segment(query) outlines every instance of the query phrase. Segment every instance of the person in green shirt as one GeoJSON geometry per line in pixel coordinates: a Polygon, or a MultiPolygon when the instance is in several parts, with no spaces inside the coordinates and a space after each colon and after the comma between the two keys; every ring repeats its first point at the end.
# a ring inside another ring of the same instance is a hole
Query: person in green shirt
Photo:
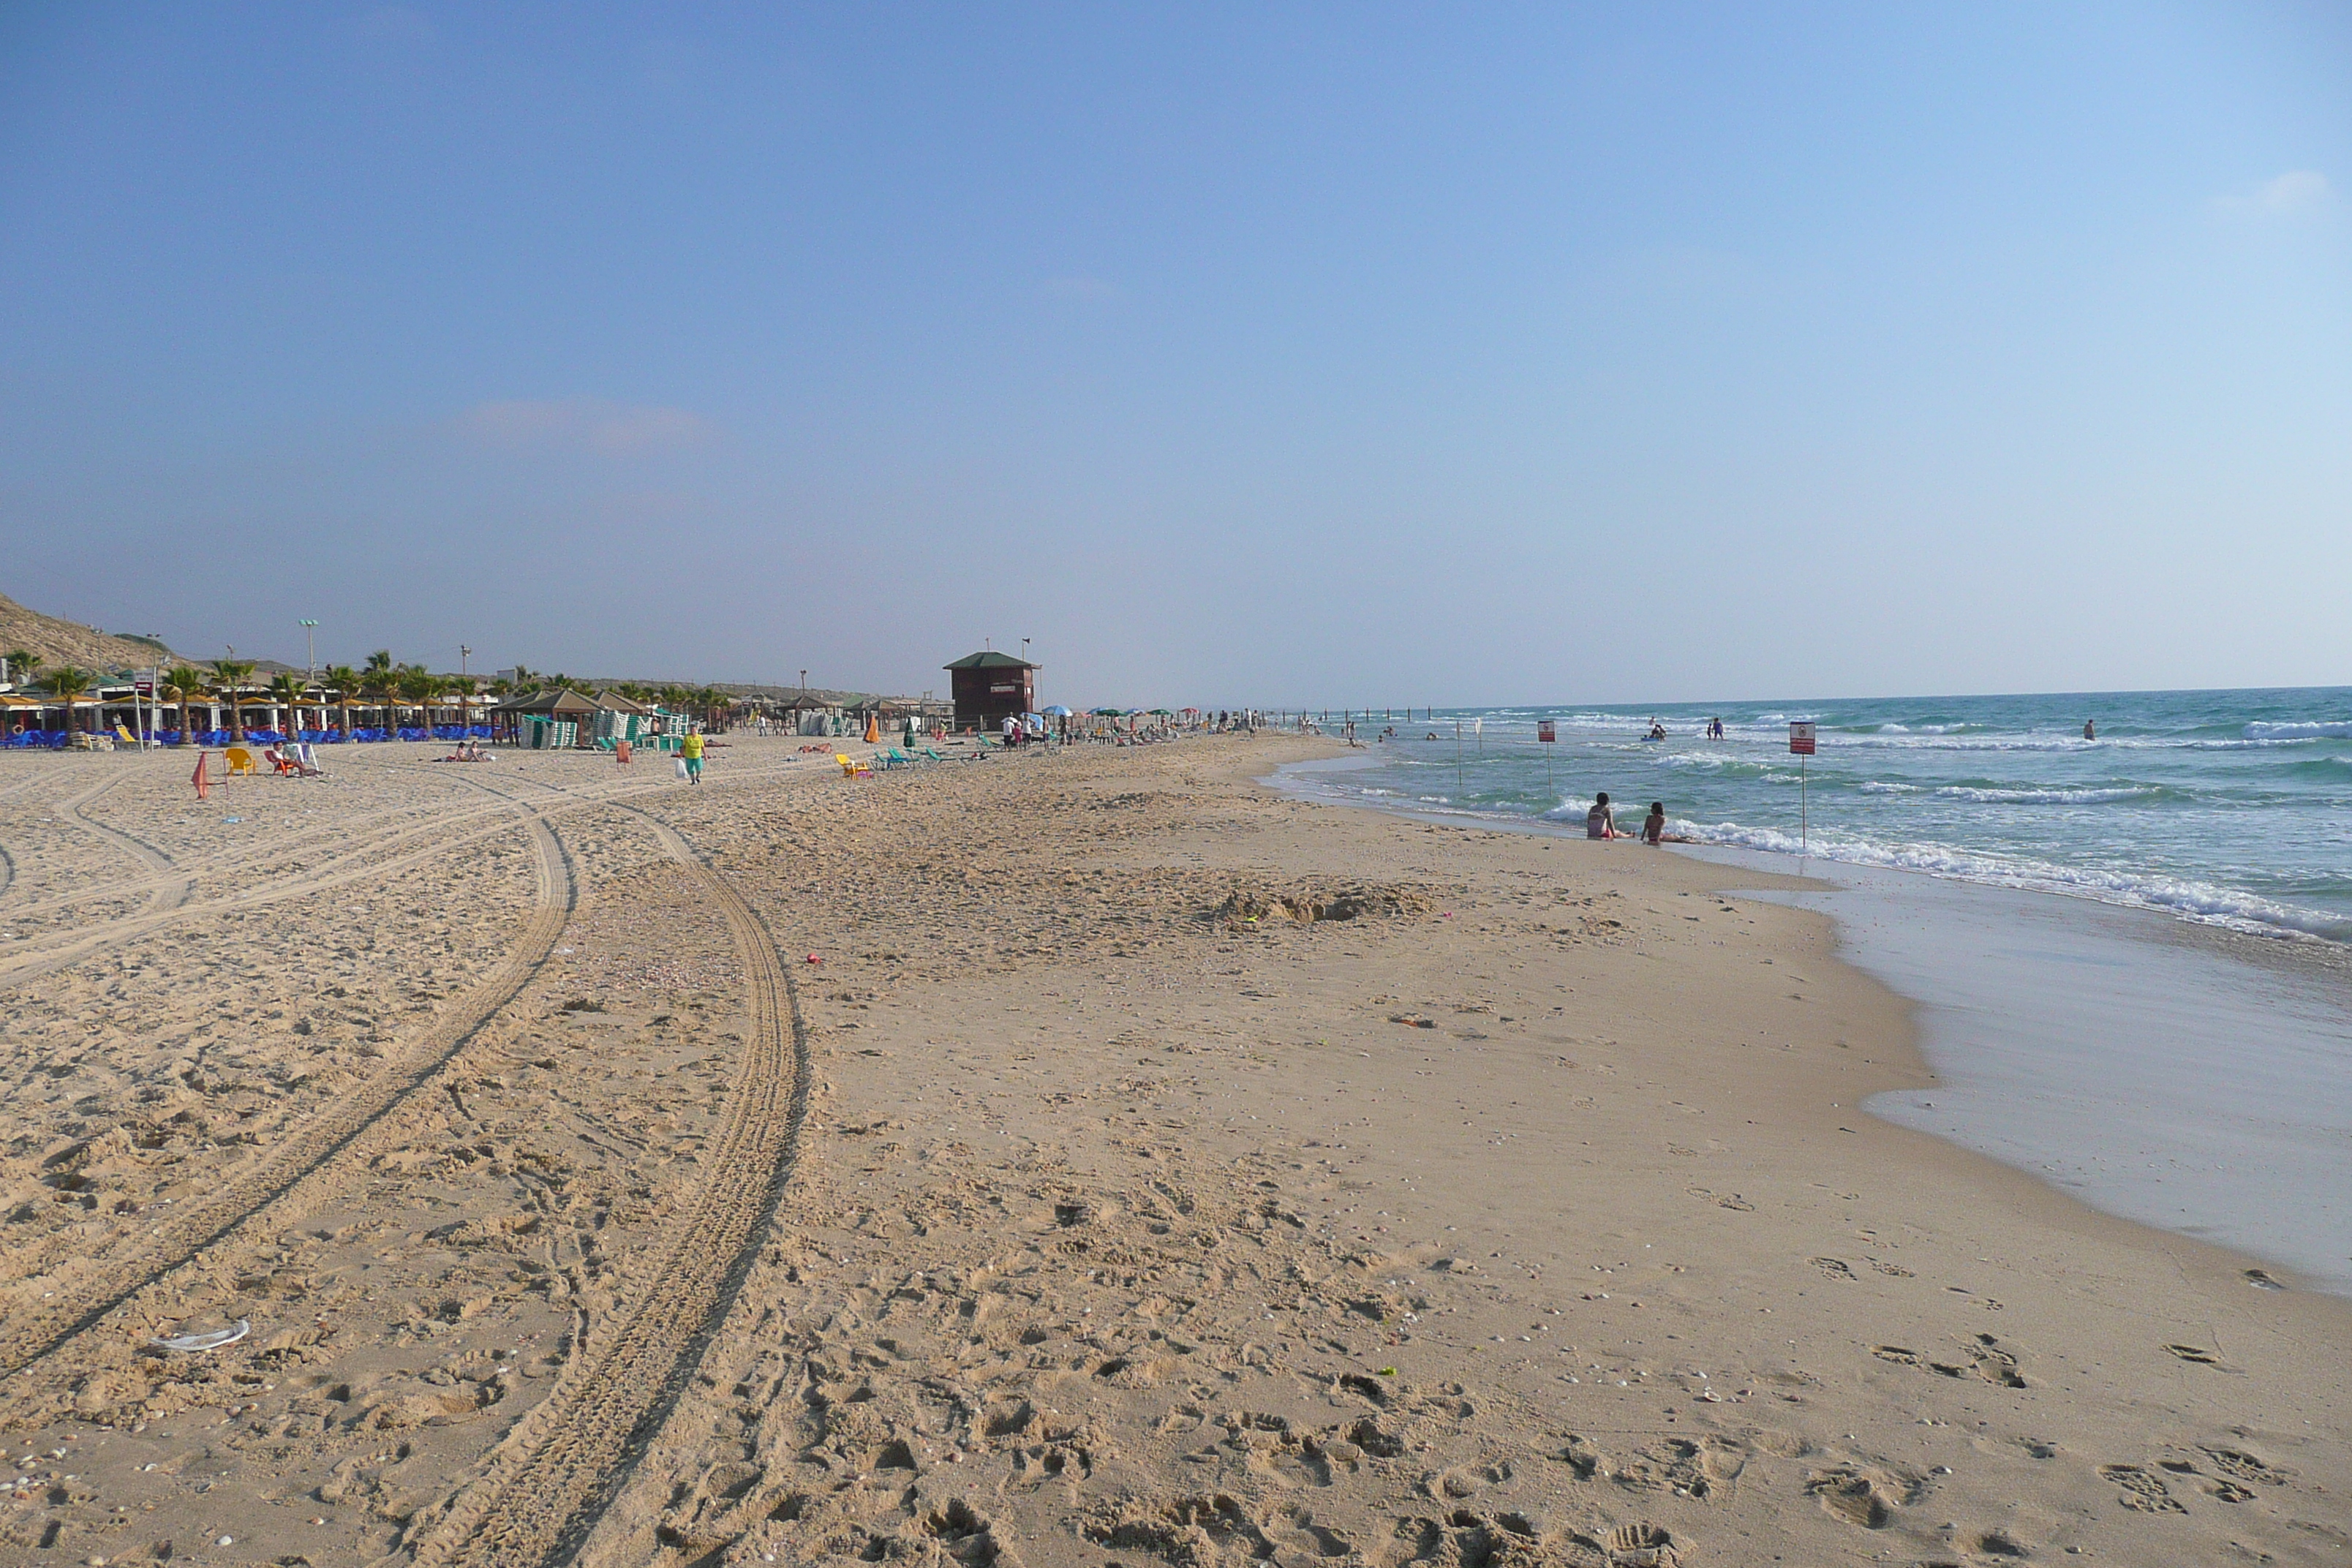
{"type": "Polygon", "coordinates": [[[683,738],[680,753],[686,764],[689,782],[698,785],[702,771],[705,738],[700,732],[690,732],[683,738]]]}

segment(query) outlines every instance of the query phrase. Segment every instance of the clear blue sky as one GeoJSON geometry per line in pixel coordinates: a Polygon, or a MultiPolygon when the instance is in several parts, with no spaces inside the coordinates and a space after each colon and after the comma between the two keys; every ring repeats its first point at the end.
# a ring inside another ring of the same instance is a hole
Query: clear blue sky
{"type": "Polygon", "coordinates": [[[0,590],[41,608],[217,652],[301,658],[298,616],[321,620],[320,653],[548,668],[924,689],[950,657],[1026,637],[1065,700],[1538,701],[2352,682],[2352,7],[2301,5],[899,6],[14,5],[0,9],[0,590]]]}

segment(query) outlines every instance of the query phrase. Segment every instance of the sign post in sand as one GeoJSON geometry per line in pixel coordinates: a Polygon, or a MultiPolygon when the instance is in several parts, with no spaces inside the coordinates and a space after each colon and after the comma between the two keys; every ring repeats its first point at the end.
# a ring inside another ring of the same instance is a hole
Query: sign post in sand
{"type": "Polygon", "coordinates": [[[1809,851],[1809,815],[1807,807],[1806,758],[1815,753],[1815,724],[1809,722],[1790,722],[1789,747],[1790,752],[1801,758],[1801,847],[1809,851]]]}
{"type": "MultiPolygon", "coordinates": [[[[1538,720],[1537,739],[1539,743],[1548,745],[1556,743],[1555,721],[1549,719],[1538,720]]],[[[1552,768],[1552,752],[1548,751],[1543,753],[1547,762],[1547,791],[1549,795],[1555,788],[1552,768]]]]}

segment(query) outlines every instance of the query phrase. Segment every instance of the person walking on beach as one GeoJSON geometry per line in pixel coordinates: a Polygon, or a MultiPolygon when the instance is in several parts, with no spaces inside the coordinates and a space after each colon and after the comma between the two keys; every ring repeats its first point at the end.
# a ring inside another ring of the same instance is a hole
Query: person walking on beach
{"type": "Polygon", "coordinates": [[[1601,792],[1597,795],[1594,803],[1588,812],[1586,823],[1588,838],[1594,839],[1614,838],[1617,835],[1613,821],[1613,816],[1607,793],[1601,792]]]}
{"type": "Polygon", "coordinates": [[[698,731],[692,731],[684,736],[679,752],[686,765],[689,784],[699,784],[701,775],[705,743],[705,736],[698,731]]]}
{"type": "Polygon", "coordinates": [[[1653,801],[1649,813],[1642,825],[1641,837],[1644,842],[1654,847],[1660,844],[1664,834],[1666,819],[1663,803],[1653,801]]]}

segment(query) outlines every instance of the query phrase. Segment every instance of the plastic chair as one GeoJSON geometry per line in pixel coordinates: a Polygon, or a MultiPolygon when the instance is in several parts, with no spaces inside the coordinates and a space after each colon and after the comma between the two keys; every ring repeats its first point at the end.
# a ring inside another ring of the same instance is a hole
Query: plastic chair
{"type": "Polygon", "coordinates": [[[257,776],[257,760],[252,751],[243,745],[232,745],[226,748],[224,754],[231,775],[242,774],[257,776]]]}

